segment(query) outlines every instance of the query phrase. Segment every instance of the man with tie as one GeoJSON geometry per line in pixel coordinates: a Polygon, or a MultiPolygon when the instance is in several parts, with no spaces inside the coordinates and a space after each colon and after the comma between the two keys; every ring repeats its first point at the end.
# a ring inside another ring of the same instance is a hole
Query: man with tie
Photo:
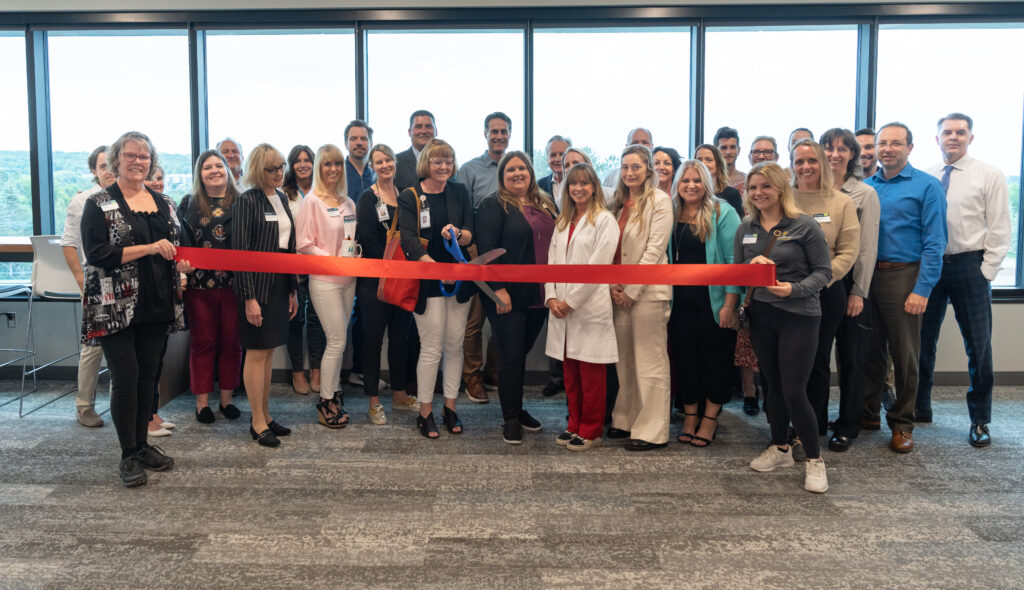
{"type": "Polygon", "coordinates": [[[905,124],[893,122],[881,127],[875,137],[881,170],[865,181],[876,189],[880,203],[880,224],[876,267],[870,287],[869,300],[875,306],[880,326],[878,337],[872,337],[872,348],[865,372],[865,413],[862,423],[878,424],[881,395],[886,369],[885,350],[891,353],[895,369],[896,401],[887,411],[886,420],[892,432],[890,447],[896,453],[910,453],[913,449],[914,408],[917,396],[922,316],[928,303],[928,298],[939,279],[946,242],[946,222],[945,201],[941,185],[934,177],[909,165],[909,156],[913,148],[912,133],[905,124]]]}
{"type": "Polygon", "coordinates": [[[394,182],[399,191],[419,183],[419,177],[416,172],[416,166],[420,153],[429,141],[436,137],[436,124],[433,114],[426,110],[416,110],[410,117],[410,125],[408,131],[411,142],[410,148],[396,155],[396,173],[394,182]]]}
{"type": "Polygon", "coordinates": [[[946,198],[948,239],[939,280],[931,292],[922,325],[918,396],[916,401],[915,422],[932,422],[931,394],[937,342],[948,303],[952,304],[967,354],[970,383],[966,395],[971,424],[968,440],[974,447],[986,447],[991,441],[988,426],[991,416],[991,402],[994,377],[991,343],[992,324],[991,285],[1010,246],[1009,194],[1005,177],[999,170],[968,155],[968,148],[974,138],[972,118],[962,113],[952,113],[939,119],[936,139],[943,156],[943,164],[932,167],[928,172],[940,179],[946,198]]]}

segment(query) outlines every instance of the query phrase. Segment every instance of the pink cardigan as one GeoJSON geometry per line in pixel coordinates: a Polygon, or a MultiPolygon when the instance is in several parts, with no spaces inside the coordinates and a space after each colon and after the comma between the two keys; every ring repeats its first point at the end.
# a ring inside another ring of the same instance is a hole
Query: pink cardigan
{"type": "MultiPolygon", "coordinates": [[[[302,254],[324,256],[341,256],[342,243],[345,238],[355,240],[356,212],[355,202],[347,197],[343,197],[339,208],[339,215],[335,216],[330,215],[328,205],[312,191],[304,198],[296,223],[296,250],[302,254]],[[350,215],[352,221],[348,224],[348,233],[344,219],[350,215]]],[[[354,277],[326,275],[311,275],[311,278],[339,284],[348,284],[355,280],[354,277]]]]}

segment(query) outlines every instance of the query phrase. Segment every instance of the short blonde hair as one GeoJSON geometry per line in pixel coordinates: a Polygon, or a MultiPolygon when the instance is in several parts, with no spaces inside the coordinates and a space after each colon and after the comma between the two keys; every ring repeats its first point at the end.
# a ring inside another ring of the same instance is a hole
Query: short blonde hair
{"type": "MultiPolygon", "coordinates": [[[[810,147],[819,162],[821,173],[818,188],[822,190],[830,190],[833,188],[834,178],[823,148],[820,144],[812,139],[806,138],[796,142],[790,152],[790,165],[792,169],[796,150],[801,147],[810,147]]],[[[793,186],[797,187],[797,178],[794,170],[793,181],[793,186]]]]}
{"type": "Polygon", "coordinates": [[[793,219],[802,213],[796,204],[792,187],[789,181],[789,174],[780,166],[776,162],[765,162],[757,163],[747,174],[745,182],[745,191],[743,201],[744,207],[748,215],[755,221],[759,221],[759,211],[750,201],[750,186],[751,180],[754,175],[764,176],[772,187],[780,193],[779,200],[782,216],[788,218],[793,219]]]}
{"type": "Polygon", "coordinates": [[[453,162],[451,177],[454,178],[458,169],[458,166],[454,150],[446,141],[436,138],[429,141],[423,149],[417,162],[416,171],[417,175],[421,178],[429,178],[430,174],[430,167],[429,160],[436,157],[451,158],[453,162]]]}
{"type": "Polygon", "coordinates": [[[322,165],[328,162],[340,162],[342,165],[342,171],[340,179],[335,187],[333,196],[337,196],[342,202],[347,195],[347,188],[345,158],[340,149],[336,146],[332,144],[326,144],[318,148],[314,160],[313,180],[311,188],[311,191],[321,194],[330,194],[326,187],[326,182],[323,176],[322,165]]]}
{"type": "Polygon", "coordinates": [[[264,169],[269,161],[276,158],[282,165],[285,164],[285,159],[279,150],[266,143],[261,143],[252,150],[245,162],[244,172],[241,182],[246,186],[252,188],[262,187],[266,173],[264,169]]]}

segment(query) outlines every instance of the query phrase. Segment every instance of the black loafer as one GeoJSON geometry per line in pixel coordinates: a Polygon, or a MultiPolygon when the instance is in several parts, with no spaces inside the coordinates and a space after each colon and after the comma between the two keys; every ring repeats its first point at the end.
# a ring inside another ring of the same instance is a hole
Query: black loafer
{"type": "Polygon", "coordinates": [[[564,382],[560,380],[550,381],[543,389],[541,394],[545,397],[552,397],[564,390],[564,382]]]}
{"type": "Polygon", "coordinates": [[[268,428],[259,433],[255,431],[252,425],[250,425],[250,433],[253,439],[258,442],[259,445],[267,447],[276,447],[280,445],[280,441],[274,433],[268,428]]]}
{"type": "Polygon", "coordinates": [[[828,443],[828,447],[831,451],[838,452],[844,452],[848,450],[852,442],[849,436],[833,434],[828,443]]]}
{"type": "Polygon", "coordinates": [[[743,410],[747,415],[754,416],[759,413],[759,408],[757,398],[753,396],[743,397],[743,410]]]}
{"type": "Polygon", "coordinates": [[[196,417],[197,421],[201,423],[208,424],[215,422],[215,415],[209,407],[205,407],[196,413],[196,417]]]}
{"type": "Polygon", "coordinates": [[[976,424],[972,423],[969,433],[969,442],[972,446],[981,448],[989,446],[991,443],[991,439],[987,424],[976,424]]]}
{"type": "Polygon", "coordinates": [[[219,410],[227,419],[232,420],[239,418],[241,414],[239,409],[233,404],[229,403],[227,406],[221,405],[219,406],[219,410]]]}
{"type": "Polygon", "coordinates": [[[607,431],[607,437],[610,439],[625,439],[630,437],[631,433],[632,432],[612,427],[609,427],[607,431]]]}
{"type": "Polygon", "coordinates": [[[271,421],[268,425],[269,430],[276,436],[286,436],[290,435],[292,431],[291,429],[280,424],[275,421],[271,421]]]}
{"type": "Polygon", "coordinates": [[[645,451],[663,448],[667,447],[667,443],[652,443],[641,440],[631,440],[625,445],[625,449],[629,451],[645,451]]]}

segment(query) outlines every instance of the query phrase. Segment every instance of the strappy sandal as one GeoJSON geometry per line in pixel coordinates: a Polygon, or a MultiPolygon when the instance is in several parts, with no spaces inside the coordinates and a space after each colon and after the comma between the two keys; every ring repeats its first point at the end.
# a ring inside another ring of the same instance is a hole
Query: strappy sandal
{"type": "Polygon", "coordinates": [[[337,402],[336,398],[326,400],[321,398],[316,405],[318,419],[319,423],[328,428],[333,429],[340,429],[347,426],[349,418],[347,413],[337,402]]]}
{"type": "MultiPolygon", "coordinates": [[[[677,441],[682,444],[691,444],[695,433],[680,432],[677,437],[677,441]]],[[[685,416],[695,416],[699,415],[696,412],[692,413],[686,413],[685,411],[683,412],[684,418],[684,428],[685,426],[685,416]]],[[[699,429],[699,420],[697,426],[699,429]]]]}
{"type": "Polygon", "coordinates": [[[461,421],[455,411],[445,406],[443,409],[442,419],[447,431],[451,434],[461,434],[463,430],[463,426],[461,421]]]}
{"type": "Polygon", "coordinates": [[[417,416],[416,422],[419,429],[420,434],[427,438],[436,439],[440,436],[432,414],[432,413],[425,417],[421,416],[417,416]]]}
{"type": "MultiPolygon", "coordinates": [[[[710,420],[715,422],[715,428],[710,439],[694,434],[690,443],[692,447],[705,448],[710,445],[717,435],[718,425],[717,416],[714,417],[705,415],[702,419],[701,424],[705,420],[710,420]],[[698,444],[698,440],[701,444],[698,444]]],[[[698,425],[698,431],[701,429],[698,425]]]]}

